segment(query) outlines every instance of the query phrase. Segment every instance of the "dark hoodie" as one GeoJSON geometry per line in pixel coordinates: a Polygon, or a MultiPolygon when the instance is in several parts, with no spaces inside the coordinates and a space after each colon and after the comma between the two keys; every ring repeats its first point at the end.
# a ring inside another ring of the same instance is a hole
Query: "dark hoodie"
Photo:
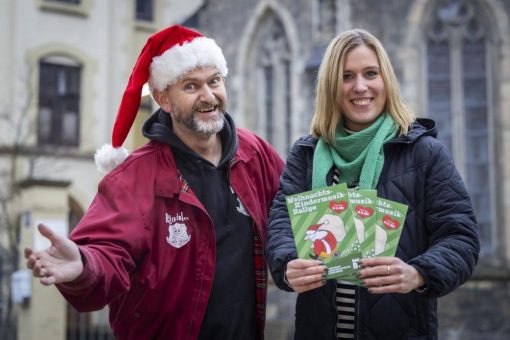
{"type": "Polygon", "coordinates": [[[146,138],[166,144],[171,147],[178,169],[207,211],[214,225],[216,242],[216,258],[214,279],[199,339],[255,339],[256,332],[255,299],[254,248],[253,222],[231,188],[229,179],[230,169],[229,165],[233,158],[237,149],[237,134],[232,118],[226,113],[224,127],[220,132],[222,147],[222,156],[218,166],[215,166],[185,145],[173,132],[170,114],[160,109],[153,114],[143,126],[143,133],[146,138]]]}

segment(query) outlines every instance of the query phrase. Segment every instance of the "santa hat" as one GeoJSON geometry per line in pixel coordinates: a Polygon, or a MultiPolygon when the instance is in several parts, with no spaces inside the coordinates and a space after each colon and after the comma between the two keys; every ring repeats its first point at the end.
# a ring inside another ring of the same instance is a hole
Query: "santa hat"
{"type": "Polygon", "coordinates": [[[312,232],[316,232],[318,229],[319,228],[324,224],[321,223],[317,223],[319,224],[316,224],[309,226],[306,232],[306,234],[311,234],[312,232]]]}
{"type": "Polygon", "coordinates": [[[174,25],[151,36],[143,48],[134,67],[121,101],[112,133],[112,144],[106,144],[96,151],[95,160],[98,170],[105,173],[110,171],[125,160],[128,154],[127,150],[122,146],[136,117],[140,104],[143,85],[148,82],[151,90],[156,89],[162,91],[170,85],[174,84],[178,78],[197,67],[206,66],[216,67],[223,76],[227,75],[228,71],[225,58],[220,48],[213,39],[205,37],[199,32],[178,25],[174,25]]]}

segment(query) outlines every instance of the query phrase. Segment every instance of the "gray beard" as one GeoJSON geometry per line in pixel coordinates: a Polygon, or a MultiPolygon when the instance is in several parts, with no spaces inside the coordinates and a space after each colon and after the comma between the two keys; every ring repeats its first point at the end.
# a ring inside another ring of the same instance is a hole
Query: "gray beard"
{"type": "Polygon", "coordinates": [[[224,114],[221,112],[217,119],[210,120],[206,121],[203,121],[195,117],[194,115],[191,124],[193,126],[192,130],[198,133],[208,137],[217,133],[223,128],[224,124],[224,114]]]}
{"type": "Polygon", "coordinates": [[[200,136],[209,137],[221,131],[224,125],[224,113],[220,111],[220,115],[216,118],[210,120],[204,121],[198,118],[195,113],[188,119],[180,119],[176,115],[176,121],[181,124],[182,124],[192,132],[200,136]]]}

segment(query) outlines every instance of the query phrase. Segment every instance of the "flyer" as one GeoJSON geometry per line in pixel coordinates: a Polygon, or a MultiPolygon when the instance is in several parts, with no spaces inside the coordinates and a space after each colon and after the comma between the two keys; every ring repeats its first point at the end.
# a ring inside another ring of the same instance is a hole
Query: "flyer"
{"type": "Polygon", "coordinates": [[[353,211],[350,203],[346,184],[342,183],[334,186],[324,187],[301,193],[287,196],[286,200],[299,258],[306,259],[319,259],[328,267],[327,279],[350,277],[354,280],[359,267],[358,262],[362,256],[360,245],[354,223],[353,211]]]}
{"type": "Polygon", "coordinates": [[[408,208],[408,206],[404,204],[381,198],[376,199],[376,212],[375,237],[374,256],[395,256],[400,237],[404,224],[408,208]]]}
{"type": "Polygon", "coordinates": [[[375,234],[376,204],[377,194],[376,190],[349,190],[348,193],[349,198],[354,214],[354,221],[361,248],[362,258],[373,257],[375,254],[374,248],[375,244],[375,234]]]}

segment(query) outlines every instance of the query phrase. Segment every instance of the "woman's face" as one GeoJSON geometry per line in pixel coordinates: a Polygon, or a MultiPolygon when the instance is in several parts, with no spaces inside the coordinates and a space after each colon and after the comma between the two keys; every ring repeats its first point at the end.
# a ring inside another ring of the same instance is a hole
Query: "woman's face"
{"type": "Polygon", "coordinates": [[[384,110],[387,96],[377,56],[375,52],[370,48],[364,45],[360,45],[347,53],[344,66],[342,91],[341,96],[341,109],[343,121],[346,128],[353,131],[360,131],[370,126],[379,116],[384,110]]]}

